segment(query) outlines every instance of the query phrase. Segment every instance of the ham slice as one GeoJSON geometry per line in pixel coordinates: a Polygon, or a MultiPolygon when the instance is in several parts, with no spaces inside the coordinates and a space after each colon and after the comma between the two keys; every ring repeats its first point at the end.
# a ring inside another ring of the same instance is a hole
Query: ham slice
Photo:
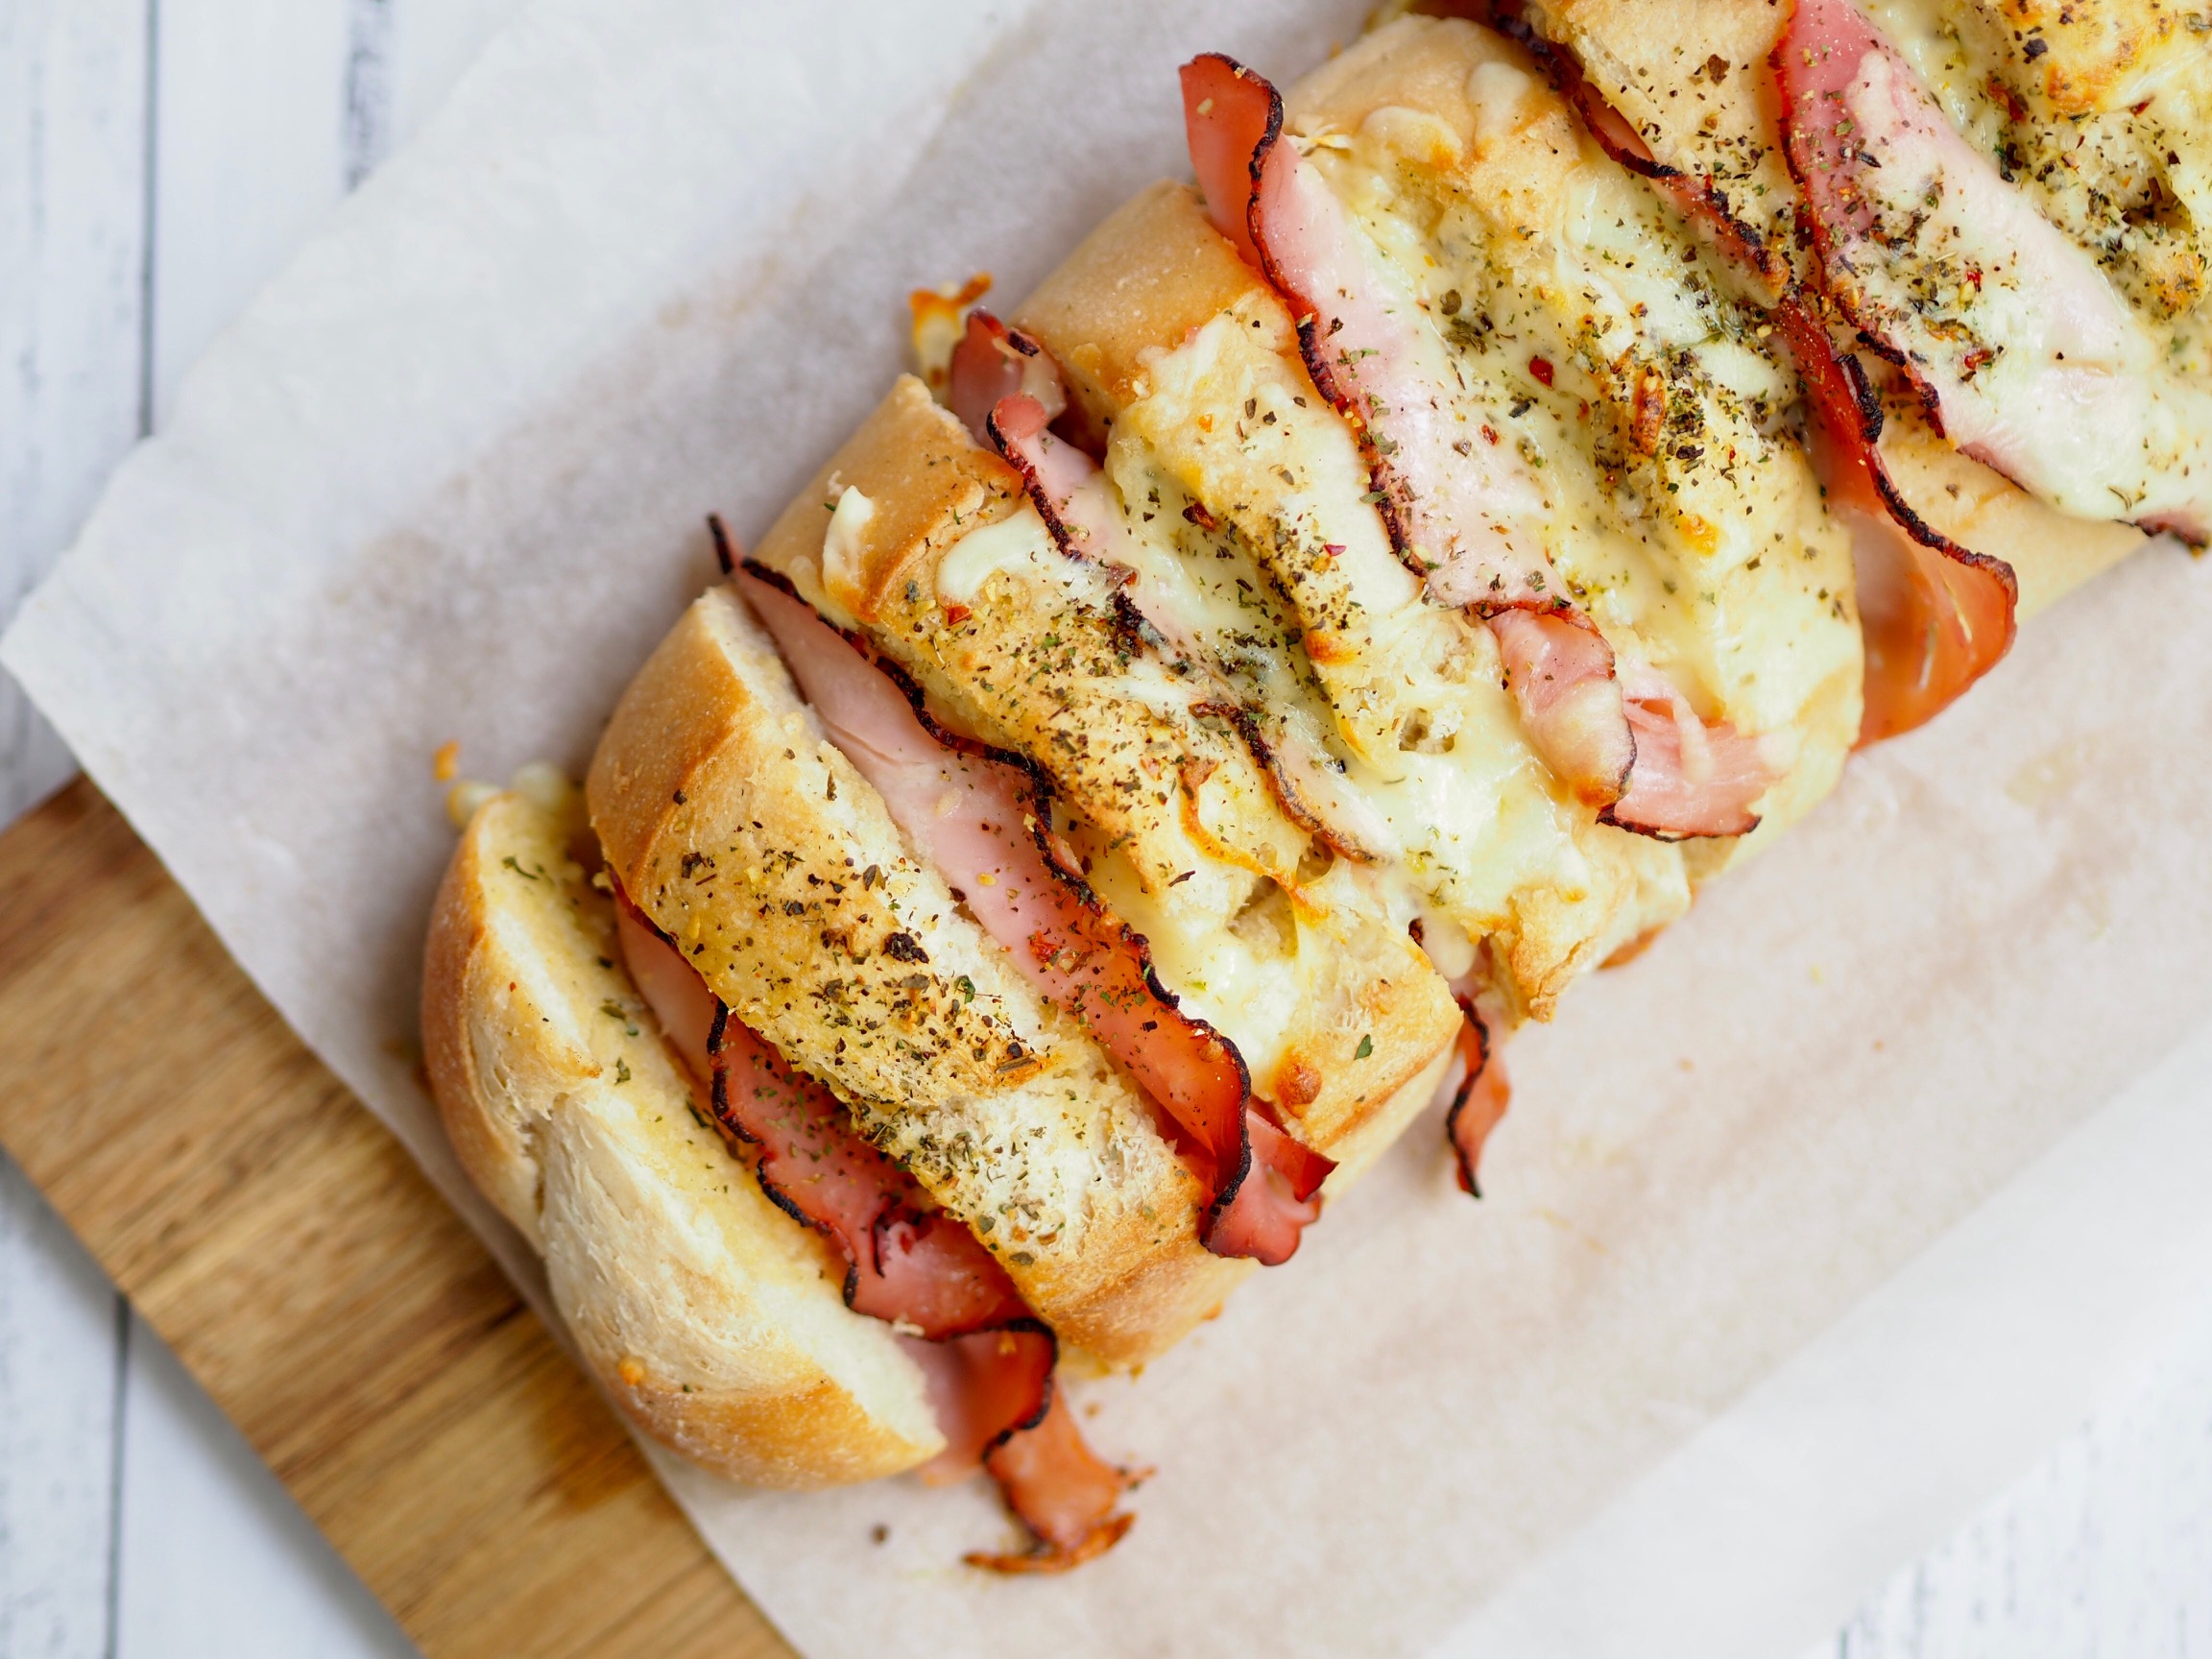
{"type": "MultiPolygon", "coordinates": [[[[1567,51],[1520,28],[1513,31],[1538,53],[1609,156],[1668,192],[1688,216],[1707,225],[1722,247],[1785,291],[1776,314],[1806,392],[1811,454],[1830,509],[1851,533],[1865,661],[1861,746],[1912,730],[1950,704],[2002,658],[2013,637],[2017,585],[2009,565],[1943,538],[1914,512],[1889,479],[1877,446],[1884,413],[1855,357],[1837,351],[1813,298],[1792,287],[1785,259],[1729,214],[1713,182],[1658,162],[1630,125],[1598,96],[1567,51]]],[[[1639,746],[1649,739],[1639,726],[1639,746]]]]}
{"type": "Polygon", "coordinates": [[[1091,1453],[1063,1396],[1054,1389],[1040,1423],[1006,1439],[984,1455],[984,1466],[998,1483],[1010,1506],[1039,1539],[1043,1548],[1020,1554],[971,1553],[968,1564],[1001,1573],[1061,1572],[1079,1565],[1113,1548],[1135,1521],[1132,1513],[1114,1513],[1128,1479],[1091,1453]]]}
{"type": "Polygon", "coordinates": [[[618,943],[626,968],[656,1018],[661,1030],[702,1090],[710,1087],[713,1076],[711,1044],[716,1023],[723,1018],[722,1004],[669,936],[644,915],[619,887],[615,891],[618,943]]]}
{"type": "Polygon", "coordinates": [[[708,1087],[715,1119],[748,1148],[762,1189],[787,1213],[833,1239],[849,1262],[844,1300],[853,1310],[902,1325],[932,1340],[955,1337],[1026,1318],[1029,1312],[1004,1270],[967,1228],[948,1219],[910,1176],[855,1132],[844,1108],[819,1082],[792,1070],[770,1045],[729,1013],[669,940],[621,895],[617,924],[624,959],[670,1042],[708,1087]]]}
{"type": "Polygon", "coordinates": [[[1663,827],[1694,822],[1703,825],[1700,833],[1739,835],[1750,832],[1761,821],[1751,807],[1782,772],[1763,740],[1741,733],[1728,722],[1703,722],[1673,682],[1641,664],[1623,676],[1624,702],[1639,758],[1623,798],[1599,815],[1605,821],[1668,839],[1680,839],[1682,834],[1663,827]]]}
{"type": "Polygon", "coordinates": [[[1505,676],[1530,742],[1557,775],[1571,782],[1586,804],[1607,808],[1625,799],[1639,757],[1610,646],[1587,617],[1570,613],[1509,609],[1487,618],[1499,647],[1505,676]]]}
{"type": "Polygon", "coordinates": [[[665,1034],[709,1094],[716,1122],[733,1142],[747,1149],[763,1191],[796,1219],[831,1238],[849,1262],[844,1299],[855,1310],[893,1323],[923,1371],[946,1448],[923,1473],[930,1479],[953,1479],[983,1466],[997,1479],[1012,1511],[1036,1534],[1038,1549],[1021,1555],[970,1557],[974,1564],[1008,1571],[1056,1571],[1092,1559],[1120,1540],[1135,1517],[1115,1511],[1126,1482],[1087,1447],[1052,1382],[1057,1340],[1031,1313],[1002,1268],[967,1228],[946,1217],[908,1174],[859,1136],[841,1105],[816,1081],[793,1070],[763,1039],[731,1015],[667,936],[617,890],[618,937],[626,964],[665,1034]]]}
{"type": "Polygon", "coordinates": [[[1349,213],[1315,168],[1281,138],[1281,98],[1265,80],[1221,55],[1205,55],[1184,66],[1182,77],[1191,152],[1212,220],[1290,301],[1313,382],[1361,434],[1394,540],[1427,576],[1431,593],[1443,602],[1491,608],[1553,605],[1556,585],[1540,531],[1548,503],[1531,471],[1511,446],[1481,442],[1434,389],[1433,347],[1408,298],[1388,295],[1349,213]]]}
{"type": "MultiPolygon", "coordinates": [[[[1173,1126],[1181,1152],[1211,1193],[1202,1238],[1217,1254],[1253,1255],[1271,1265],[1287,1257],[1281,1227],[1221,1226],[1253,1164],[1248,1078],[1236,1048],[1208,1024],[1186,1014],[1154,974],[1143,941],[1099,906],[1048,832],[1048,813],[1037,779],[1013,760],[950,747],[935,737],[889,676],[803,602],[749,570],[738,573],[737,587],[775,640],[831,739],[877,790],[916,852],[937,869],[1041,994],[1079,1019],[1130,1072],[1173,1126]]],[[[1274,1182],[1261,1182],[1248,1202],[1286,1217],[1296,1206],[1276,1201],[1274,1182]]]]}
{"type": "Polygon", "coordinates": [[[1025,1308],[1004,1270],[964,1225],[947,1219],[908,1174],[854,1132],[844,1107],[821,1084],[791,1070],[766,1042],[723,1009],[709,1042],[713,1116],[732,1134],[757,1149],[757,1171],[764,1190],[790,1214],[831,1236],[851,1262],[846,1286],[847,1306],[934,1339],[961,1336],[1027,1316],[1025,1308]]]}
{"type": "Polygon", "coordinates": [[[969,313],[963,334],[950,357],[947,404],[981,443],[989,443],[984,426],[992,411],[1005,397],[1025,395],[1046,411],[1045,420],[1056,419],[1066,408],[1065,391],[1056,364],[1032,338],[1008,326],[988,310],[978,306],[969,313]]]}
{"type": "Polygon", "coordinates": [[[1854,323],[1905,371],[1956,447],[2071,513],[2173,530],[2200,544],[2212,531],[2212,395],[2162,373],[2146,335],[2089,252],[2039,214],[2031,197],[1960,135],[1909,64],[1852,0],[1799,0],[1771,58],[1781,92],[1786,156],[1803,193],[1824,283],[1854,323]]]}
{"type": "Polygon", "coordinates": [[[1038,1430],[1050,1412],[1056,1393],[1051,1379],[1057,1345],[1049,1331],[1032,1318],[942,1342],[906,1338],[902,1346],[923,1371],[946,1449],[919,1472],[929,1484],[945,1484],[964,1478],[986,1466],[992,1450],[1038,1430]]]}
{"type": "Polygon", "coordinates": [[[1681,766],[1718,748],[1745,763],[1765,757],[1719,726],[1701,746],[1674,725],[1688,699],[1670,695],[1663,726],[1645,711],[1643,726],[1678,738],[1640,752],[1633,716],[1618,685],[1614,653],[1589,617],[1564,596],[1542,542],[1548,501],[1518,451],[1471,435],[1442,393],[1431,341],[1411,301],[1388,295],[1350,215],[1316,169],[1282,139],[1282,99],[1267,81],[1223,55],[1207,54],[1184,65],[1182,79],[1190,152],[1212,221],[1286,299],[1296,318],[1307,365],[1315,384],[1363,437],[1378,498],[1397,547],[1425,576],[1431,598],[1470,609],[1492,626],[1527,739],[1569,790],[1620,827],[1670,838],[1743,833],[1747,815],[1738,796],[1738,767],[1716,767],[1695,776],[1681,766]]]}
{"type": "Polygon", "coordinates": [[[1501,1059],[1492,1051],[1486,1027],[1468,998],[1462,998],[1463,1021],[1457,1060],[1445,1084],[1451,1099],[1446,1118],[1447,1138],[1455,1157],[1459,1185],[1470,1196],[1481,1197],[1478,1177],[1479,1155],[1486,1139],[1503,1116],[1510,1101],[1510,1089],[1501,1059]]]}
{"type": "Polygon", "coordinates": [[[1246,1111],[1246,1135],[1250,1150],[1247,1170],[1216,1209],[1211,1243],[1218,1254],[1250,1257],[1266,1265],[1279,1265],[1295,1252],[1304,1227],[1317,1219],[1321,1206],[1319,1189],[1334,1166],[1333,1161],[1298,1143],[1253,1106],[1246,1111]]]}
{"type": "Polygon", "coordinates": [[[1851,532],[1865,662],[1861,745],[1911,731],[1939,712],[1989,670],[2008,650],[2015,631],[2016,579],[2008,564],[1960,546],[1921,520],[1891,483],[1877,445],[1883,422],[1882,408],[1855,357],[1838,352],[1811,297],[1799,293],[1786,299],[1777,315],[1806,391],[1810,446],[1829,508],[1851,532]]]}
{"type": "MultiPolygon", "coordinates": [[[[998,401],[988,414],[979,437],[1022,474],[1029,498],[1063,551],[1091,563],[1112,563],[1127,528],[1103,469],[1087,452],[1049,432],[1050,409],[1027,394],[1014,394],[998,401]]],[[[1179,648],[1188,647],[1188,637],[1172,615],[1165,616],[1166,627],[1146,612],[1146,618],[1179,648]]]]}

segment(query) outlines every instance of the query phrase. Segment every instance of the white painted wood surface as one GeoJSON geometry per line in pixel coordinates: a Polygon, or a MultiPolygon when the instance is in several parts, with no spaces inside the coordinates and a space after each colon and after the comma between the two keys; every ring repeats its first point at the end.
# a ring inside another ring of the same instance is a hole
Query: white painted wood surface
{"type": "MultiPolygon", "coordinates": [[[[0,623],[68,541],[109,469],[149,422],[159,423],[190,364],[324,213],[429,114],[481,42],[518,0],[0,0],[0,623]]],[[[0,1659],[403,1655],[408,1646],[244,1445],[12,1168],[0,1162],[0,1659]]],[[[2167,1659],[2212,1654],[2212,1286],[2200,1319],[2141,1388],[2080,1431],[1943,1546],[1871,1593],[1844,1628],[1803,1659],[2167,1659]]],[[[0,676],[0,824],[10,820],[67,775],[66,754],[0,676]]],[[[1726,1564],[1714,1563],[1715,1594],[1725,1594],[1726,1564]]]]}

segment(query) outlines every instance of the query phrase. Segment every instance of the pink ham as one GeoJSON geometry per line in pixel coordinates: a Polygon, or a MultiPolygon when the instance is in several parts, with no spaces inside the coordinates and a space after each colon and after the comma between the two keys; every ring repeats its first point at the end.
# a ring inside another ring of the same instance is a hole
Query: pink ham
{"type": "Polygon", "coordinates": [[[1247,1110],[1246,1128],[1250,1151],[1249,1168],[1217,1210],[1212,1242],[1219,1254],[1251,1257],[1269,1266],[1282,1263],[1296,1251],[1304,1227],[1317,1219],[1321,1205],[1319,1190],[1334,1162],[1300,1144],[1255,1108],[1247,1110]]]}
{"type": "Polygon", "coordinates": [[[1639,664],[1623,677],[1625,708],[1635,739],[1637,759],[1626,793],[1601,815],[1606,821],[1669,839],[1680,838],[1669,826],[1696,823],[1704,834],[1739,835],[1750,832],[1761,821],[1751,807],[1781,773],[1764,741],[1739,733],[1728,722],[1703,722],[1675,685],[1666,677],[1639,664]]]}
{"type": "MultiPolygon", "coordinates": [[[[1220,1225],[1253,1166],[1248,1080],[1236,1048],[1204,1022],[1183,1013],[1153,974],[1142,941],[1104,911],[1072,873],[1046,854],[1046,814],[1035,780],[1010,760],[950,749],[933,737],[892,680],[802,602],[747,570],[736,577],[740,590],[776,641],[832,740],[878,791],[912,845],[963,895],[971,911],[1042,994],[1084,1022],[1174,1124],[1184,1156],[1212,1194],[1203,1237],[1212,1250],[1276,1262],[1283,1229],[1220,1225]]],[[[1278,1213],[1295,1207],[1274,1200],[1275,1183],[1262,1182],[1247,1205],[1265,1204],[1278,1213]]]]}
{"type": "Polygon", "coordinates": [[[1803,193],[1824,283],[1854,324],[1903,367],[1956,446],[2067,511],[2169,528],[2200,543],[2212,529],[2212,398],[2157,373],[2128,310],[2089,253],[2040,215],[2027,192],[2008,180],[1956,130],[1907,62],[1851,0],[1799,0],[1771,58],[1782,94],[1785,152],[1803,193]]]}
{"type": "Polygon", "coordinates": [[[932,1340],[959,1336],[1030,1316],[1003,1269],[966,1227],[947,1219],[912,1178],[855,1132],[844,1108],[819,1082],[792,1070],[764,1040],[728,1013],[668,938],[619,895],[619,937],[626,964],[669,1041],[709,1090],[716,1121],[750,1148],[760,1186],[782,1209],[833,1239],[849,1262],[844,1300],[855,1310],[912,1328],[932,1340]]]}
{"type": "Polygon", "coordinates": [[[669,939],[617,890],[618,937],[626,965],[670,1042],[709,1094],[716,1121],[734,1142],[749,1149],[761,1189],[783,1210],[834,1241],[849,1262],[845,1299],[855,1310],[896,1324],[924,1376],[946,1448],[923,1472],[932,1479],[957,1479],[982,1465],[997,1479],[1010,1507],[1038,1538],[1038,1549],[1021,1555],[971,1557],[975,1565],[1022,1572],[1060,1570],[1092,1558],[1118,1543],[1135,1517],[1114,1511],[1126,1483],[1088,1449],[1052,1382],[1057,1339],[1032,1314],[1002,1269],[969,1230],[945,1216],[911,1178],[857,1134],[840,1104],[815,1081],[792,1070],[764,1040],[732,1016],[669,939]]]}
{"type": "Polygon", "coordinates": [[[947,404],[979,441],[987,444],[985,421],[1003,397],[1028,396],[1045,409],[1046,421],[1056,418],[1066,407],[1065,390],[1056,365],[1034,340],[1018,330],[1010,329],[990,311],[977,307],[969,313],[964,332],[950,359],[947,404]]]}
{"type": "Polygon", "coordinates": [[[1029,395],[1016,394],[999,400],[988,414],[978,437],[1022,473],[1030,501],[1065,552],[1096,563],[1110,562],[1127,531],[1110,485],[1096,460],[1049,431],[1050,409],[1029,395]]]}
{"type": "Polygon", "coordinates": [[[1482,1145],[1507,1111],[1511,1091],[1501,1060],[1492,1049],[1486,1025],[1476,1012],[1471,998],[1460,998],[1464,1019],[1455,1058],[1441,1092],[1450,1100],[1445,1121],[1447,1140],[1455,1155],[1459,1185],[1469,1195],[1479,1198],[1479,1165],[1482,1145]]]}
{"type": "Polygon", "coordinates": [[[1426,573],[1431,590],[1441,602],[1483,609],[1552,604],[1556,584],[1537,528],[1546,513],[1546,497],[1515,449],[1487,442],[1454,415],[1423,366],[1423,325],[1409,298],[1393,301],[1365,254],[1351,216],[1316,170],[1281,137],[1281,100],[1267,81],[1220,55],[1205,55],[1185,65],[1182,76],[1191,152],[1212,222],[1242,249],[1293,307],[1313,382],[1361,434],[1394,539],[1426,573]]]}
{"type": "Polygon", "coordinates": [[[1777,313],[1806,391],[1811,452],[1830,508],[1852,535],[1858,602],[1864,643],[1863,710],[1859,741],[1863,745],[1912,730],[1947,707],[2000,661],[2014,637],[2017,582],[2009,565],[1959,545],[1929,526],[1911,509],[1889,479],[1877,446],[1883,413],[1855,358],[1838,352],[1810,297],[1793,294],[1777,313]]]}
{"type": "Polygon", "coordinates": [[[1492,614],[1488,623],[1497,640],[1506,679],[1530,741],[1557,775],[1574,784],[1587,805],[1606,807],[1624,800],[1640,757],[1615,671],[1614,652],[1592,623],[1577,613],[1510,608],[1492,614]]]}
{"type": "MultiPolygon", "coordinates": [[[[1742,833],[1746,819],[1727,768],[1693,775],[1682,764],[1719,747],[1738,758],[1756,754],[1724,726],[1712,728],[1703,746],[1671,725],[1644,727],[1681,739],[1640,753],[1633,717],[1615,679],[1614,654],[1590,619],[1562,594],[1537,530],[1546,516],[1545,496],[1513,449],[1467,434],[1423,365],[1419,323],[1410,301],[1393,304],[1363,252],[1359,232],[1326,182],[1282,137],[1282,100],[1267,81],[1222,55],[1210,53],[1183,66],[1182,77],[1190,151],[1212,220],[1283,293],[1296,314],[1306,361],[1316,385],[1364,438],[1376,490],[1395,543],[1426,575],[1431,598],[1471,609],[1491,624],[1528,740],[1573,794],[1621,827],[1671,838],[1742,833]]],[[[1687,709],[1687,700],[1671,695],[1669,709],[1687,709]]]]}
{"type": "Polygon", "coordinates": [[[1005,1574],[1055,1573],[1078,1566],[1114,1547],[1133,1523],[1134,1515],[1115,1510],[1130,1480],[1091,1452],[1063,1395],[1054,1388],[1039,1422],[995,1445],[983,1457],[984,1466],[999,1485],[1010,1507],[1039,1539],[1041,1548],[1018,1554],[973,1553],[966,1557],[970,1565],[1005,1574]]]}
{"type": "Polygon", "coordinates": [[[716,1023],[722,1018],[722,1005],[694,967],[685,960],[674,943],[618,889],[615,894],[618,942],[626,969],[654,1014],[661,1032],[702,1089],[710,1087],[713,1071],[710,1045],[716,1023]]]}

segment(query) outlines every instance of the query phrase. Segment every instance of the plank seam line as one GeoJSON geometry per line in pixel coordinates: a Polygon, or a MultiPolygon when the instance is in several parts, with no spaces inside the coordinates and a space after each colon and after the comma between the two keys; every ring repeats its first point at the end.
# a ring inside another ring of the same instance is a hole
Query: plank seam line
{"type": "Polygon", "coordinates": [[[146,0],[144,68],[145,78],[140,285],[138,407],[138,437],[151,437],[154,421],[155,372],[156,198],[159,99],[159,0],[146,0]]]}
{"type": "Polygon", "coordinates": [[[118,1290],[115,1294],[115,1354],[111,1397],[110,1454],[107,1555],[105,1659],[117,1659],[120,1619],[120,1593],[128,1377],[132,1318],[129,1299],[118,1290]]]}
{"type": "Polygon", "coordinates": [[[382,160],[389,147],[392,101],[390,76],[393,20],[391,0],[352,0],[349,9],[349,44],[344,82],[344,182],[348,193],[357,188],[382,160]]]}

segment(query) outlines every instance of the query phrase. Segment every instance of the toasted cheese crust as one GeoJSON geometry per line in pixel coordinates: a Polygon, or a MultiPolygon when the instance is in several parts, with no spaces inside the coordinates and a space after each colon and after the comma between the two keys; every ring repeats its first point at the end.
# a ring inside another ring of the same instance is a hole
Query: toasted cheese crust
{"type": "Polygon", "coordinates": [[[1213,1257],[1197,1241],[1199,1187],[1164,1139],[1137,1092],[1073,1021],[1038,998],[998,948],[963,913],[939,874],[910,854],[878,796],[821,732],[761,632],[730,589],[714,589],[694,604],[631,685],[602,740],[587,784],[592,817],[616,880],[674,941],[733,1014],[848,1103],[859,1131],[907,1167],[947,1212],[968,1224],[1002,1262],[1033,1309],[1068,1341],[1113,1364],[1142,1362],[1212,1312],[1250,1265],[1213,1257]]]}
{"type": "Polygon", "coordinates": [[[755,1485],[799,1488],[868,1479],[918,1466],[943,1448],[921,1374],[885,1326],[843,1307],[843,1264],[830,1260],[822,1241],[763,1196],[752,1172],[707,1124],[617,958],[611,909],[570,852],[583,829],[580,801],[560,812],[506,792],[477,809],[454,853],[431,919],[421,1007],[428,1075],[450,1138],[472,1179],[544,1259],[555,1304],[588,1364],[622,1410],[647,1433],[707,1468],[755,1485]]]}
{"type": "Polygon", "coordinates": [[[1262,589],[1279,602],[1299,656],[1287,680],[1312,679],[1321,716],[1360,769],[1353,778],[1397,838],[1400,911],[1433,935],[1447,928],[1489,944],[1509,1013],[1546,1019],[1574,976],[1687,908],[1690,889],[1678,849],[1600,826],[1555,783],[1524,737],[1488,632],[1465,614],[1428,604],[1390,548],[1370,507],[1366,471],[1350,433],[1307,378],[1287,311],[1212,228],[1189,188],[1161,184],[1115,213],[1022,307],[1019,318],[1069,369],[1071,392],[1113,435],[1110,468],[1126,496],[1153,476],[1227,526],[1262,589]]]}
{"type": "MultiPolygon", "coordinates": [[[[1864,10],[1934,95],[1947,120],[2047,221],[2089,254],[2133,315],[2126,343],[2142,378],[2165,377],[2187,437],[2201,439],[2202,408],[2179,390],[2212,372],[2212,128],[2201,115],[2212,96],[2212,44],[2204,17],[2168,0],[1865,0],[1864,10]]],[[[1791,11],[1718,0],[1531,0],[1530,22],[1572,53],[1599,93],[1633,126],[1661,163],[1713,182],[1724,211],[1759,238],[1779,268],[1808,275],[1810,256],[1796,237],[1803,199],[1786,162],[1767,64],[1791,11]]],[[[1903,476],[1898,480],[1916,512],[1941,527],[1956,487],[1989,504],[2009,492],[2001,520],[2016,541],[1965,543],[2014,564],[2025,593],[2087,575],[2140,544],[2141,538],[2106,534],[1969,462],[1940,479],[1941,497],[1903,476]]],[[[1990,308],[1923,292],[1915,299],[1961,340],[1994,325],[1990,308]]],[[[1885,452],[1940,442],[1916,406],[1893,408],[1885,452]]],[[[2094,519],[2129,517],[2115,500],[2072,503],[2094,519]]]]}
{"type": "Polygon", "coordinates": [[[859,490],[878,510],[828,559],[826,527],[804,494],[760,545],[757,558],[912,676],[959,732],[1031,759],[1053,782],[1070,814],[1060,826],[1086,860],[1088,878],[1115,912],[1148,940],[1162,980],[1239,1046],[1257,1091],[1295,1136],[1327,1155],[1451,1046],[1461,1019],[1447,987],[1386,904],[1286,815],[1236,722],[1240,693],[1116,610],[1117,578],[1058,549],[1007,466],[981,448],[915,379],[905,377],[825,469],[815,493],[859,490]]]}

